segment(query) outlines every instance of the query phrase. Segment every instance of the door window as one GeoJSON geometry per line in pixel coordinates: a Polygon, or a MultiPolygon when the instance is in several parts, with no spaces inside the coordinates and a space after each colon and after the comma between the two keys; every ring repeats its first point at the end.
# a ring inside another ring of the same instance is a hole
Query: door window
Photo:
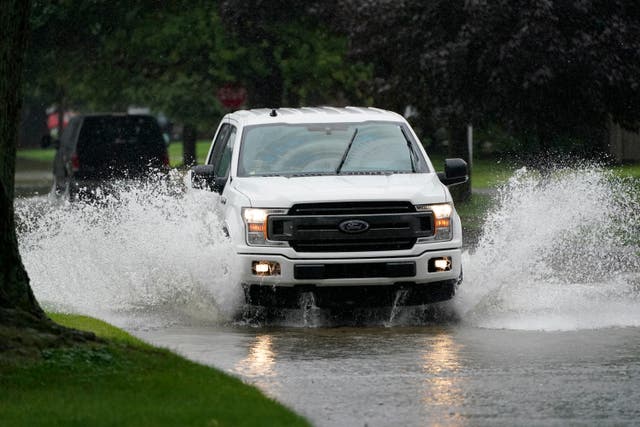
{"type": "Polygon", "coordinates": [[[231,159],[237,131],[235,126],[228,124],[223,124],[216,138],[212,155],[209,161],[214,167],[215,177],[226,177],[228,176],[231,163],[231,159]]]}

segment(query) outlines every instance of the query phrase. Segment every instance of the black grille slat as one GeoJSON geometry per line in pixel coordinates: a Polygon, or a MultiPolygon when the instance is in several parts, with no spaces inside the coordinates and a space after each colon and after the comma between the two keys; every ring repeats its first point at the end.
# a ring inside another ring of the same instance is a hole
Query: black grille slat
{"type": "MultiPolygon", "coordinates": [[[[359,235],[353,235],[350,237],[336,228],[332,230],[297,230],[291,238],[287,238],[273,237],[278,240],[293,241],[299,240],[303,241],[307,240],[316,242],[329,241],[362,241],[371,240],[394,239],[408,239],[412,238],[416,235],[411,228],[395,229],[371,229],[365,233],[359,235]]],[[[428,233],[424,233],[422,237],[426,237],[428,233]]]]}
{"type": "MultiPolygon", "coordinates": [[[[406,224],[379,224],[370,227],[370,230],[383,231],[394,231],[409,230],[412,228],[406,224]]],[[[335,231],[335,227],[329,227],[326,225],[311,225],[301,224],[303,225],[298,225],[297,229],[299,232],[304,231],[322,231],[331,232],[335,231]]]]}
{"type": "Polygon", "coordinates": [[[415,262],[397,262],[393,263],[370,263],[336,264],[315,264],[311,265],[299,264],[294,266],[294,277],[297,279],[330,279],[349,278],[402,277],[413,277],[416,273],[416,267],[415,262]]]}
{"type": "Polygon", "coordinates": [[[405,202],[352,202],[350,203],[335,203],[313,204],[302,204],[294,205],[290,210],[289,215],[320,215],[369,214],[392,213],[400,213],[415,212],[415,208],[411,203],[405,202]]]}
{"type": "Polygon", "coordinates": [[[415,238],[409,240],[359,241],[360,242],[346,241],[320,242],[311,242],[305,243],[297,242],[291,243],[292,247],[298,252],[348,252],[398,250],[411,249],[415,243],[415,238]]]}

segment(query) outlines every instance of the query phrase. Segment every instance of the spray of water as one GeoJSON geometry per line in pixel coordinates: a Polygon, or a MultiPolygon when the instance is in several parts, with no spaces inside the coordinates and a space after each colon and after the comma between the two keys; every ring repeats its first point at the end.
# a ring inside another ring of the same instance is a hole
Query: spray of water
{"type": "Polygon", "coordinates": [[[113,316],[140,313],[140,319],[151,314],[168,319],[184,318],[215,322],[229,318],[239,305],[240,292],[233,277],[233,258],[230,244],[221,232],[220,222],[214,210],[219,198],[215,193],[186,189],[178,175],[168,177],[159,176],[144,182],[115,185],[121,190],[84,202],[59,202],[47,197],[20,200],[16,205],[19,222],[20,249],[36,296],[47,309],[90,314],[113,320],[113,316]]]}
{"type": "MultiPolygon", "coordinates": [[[[358,313],[354,318],[367,324],[394,326],[452,319],[451,310],[465,323],[480,327],[523,329],[574,329],[640,325],[640,199],[637,182],[617,179],[598,167],[587,166],[542,174],[522,169],[497,194],[495,206],[488,215],[478,246],[463,255],[465,281],[452,303],[358,313]]],[[[215,193],[185,188],[182,178],[176,175],[124,186],[114,194],[104,195],[96,202],[59,203],[48,198],[21,199],[17,204],[21,252],[37,297],[47,309],[90,314],[133,328],[183,322],[217,323],[230,321],[242,308],[242,296],[234,271],[233,247],[221,233],[221,223],[214,210],[219,200],[215,193]]],[[[284,325],[313,326],[335,323],[326,313],[319,313],[308,300],[302,308],[284,317],[284,325]]]]}
{"type": "Polygon", "coordinates": [[[570,169],[559,169],[542,174],[524,169],[519,170],[498,193],[495,207],[487,216],[482,235],[475,250],[464,255],[465,282],[455,299],[456,308],[464,321],[477,326],[493,328],[563,330],[640,325],[640,200],[637,181],[619,179],[597,166],[589,165],[570,169]]]}

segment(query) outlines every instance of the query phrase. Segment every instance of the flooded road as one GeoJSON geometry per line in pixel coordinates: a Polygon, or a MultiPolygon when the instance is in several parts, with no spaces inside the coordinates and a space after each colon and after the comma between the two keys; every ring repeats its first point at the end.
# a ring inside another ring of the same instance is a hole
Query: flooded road
{"type": "Polygon", "coordinates": [[[464,283],[452,301],[438,306],[361,313],[351,319],[336,319],[317,309],[293,310],[275,321],[244,315],[232,245],[224,238],[215,208],[219,200],[214,193],[187,189],[181,176],[127,186],[124,190],[95,204],[61,202],[45,196],[19,199],[16,204],[20,249],[36,296],[47,310],[86,314],[109,321],[154,344],[161,345],[239,377],[300,412],[318,426],[460,425],[627,425],[640,423],[640,188],[638,182],[619,180],[601,169],[586,166],[544,176],[521,169],[495,197],[495,206],[486,214],[481,236],[463,252],[464,283]]]}
{"type": "Polygon", "coordinates": [[[640,328],[619,328],[591,331],[549,332],[490,330],[457,325],[435,326],[379,328],[248,328],[178,327],[148,331],[132,331],[138,336],[152,343],[170,348],[192,359],[218,367],[260,388],[268,394],[303,414],[317,426],[466,425],[565,425],[569,424],[612,425],[640,423],[640,328]]]}

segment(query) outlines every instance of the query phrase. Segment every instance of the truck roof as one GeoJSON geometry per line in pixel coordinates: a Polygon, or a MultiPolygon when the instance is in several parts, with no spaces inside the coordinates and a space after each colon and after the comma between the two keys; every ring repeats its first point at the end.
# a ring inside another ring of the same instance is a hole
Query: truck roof
{"type": "Polygon", "coordinates": [[[284,108],[266,108],[246,110],[241,110],[228,114],[226,117],[237,121],[245,126],[259,124],[282,123],[324,123],[347,122],[378,121],[384,121],[403,122],[406,120],[400,115],[391,111],[370,107],[332,107],[324,106],[322,107],[284,108]]]}

